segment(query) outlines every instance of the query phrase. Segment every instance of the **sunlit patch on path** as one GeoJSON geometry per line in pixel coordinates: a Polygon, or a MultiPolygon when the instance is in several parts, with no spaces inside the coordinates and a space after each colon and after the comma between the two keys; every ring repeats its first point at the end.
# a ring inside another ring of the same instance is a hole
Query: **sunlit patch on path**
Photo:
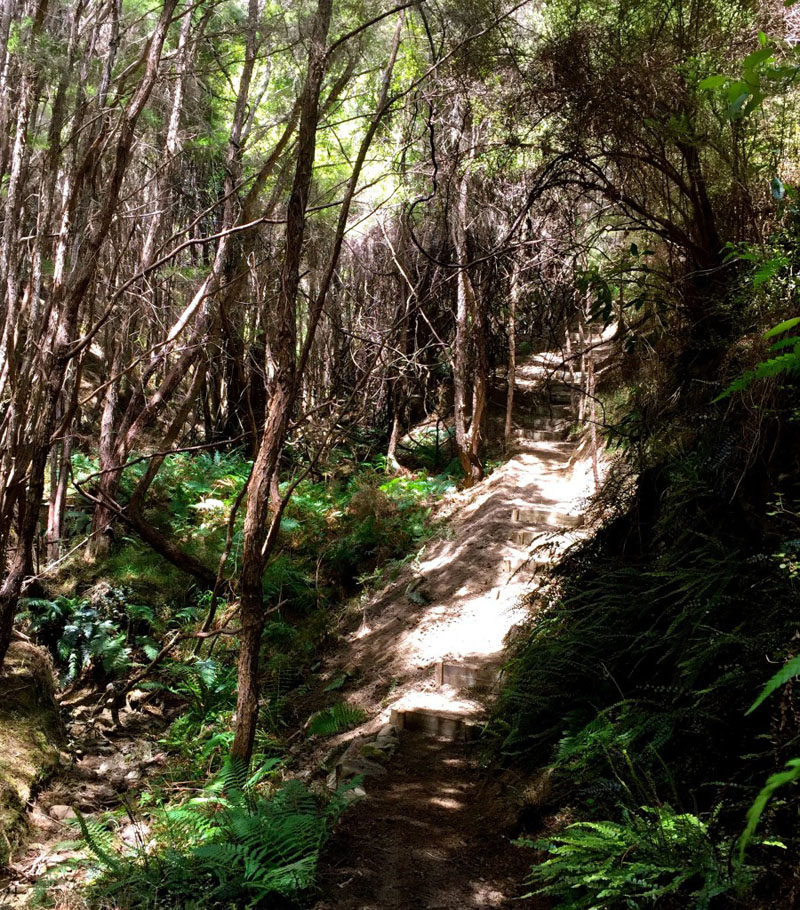
{"type": "MultiPolygon", "coordinates": [[[[361,627],[351,635],[346,659],[364,681],[357,698],[368,708],[382,707],[373,724],[393,723],[401,732],[401,746],[386,776],[369,784],[367,800],[352,810],[332,847],[320,909],[502,907],[519,894],[520,860],[504,835],[485,815],[492,807],[480,801],[480,777],[466,744],[475,736],[485,715],[487,698],[498,688],[508,634],[530,617],[529,594],[544,568],[583,533],[583,513],[594,486],[591,465],[570,433],[572,418],[568,386],[551,384],[536,413],[522,413],[509,459],[482,483],[452,496],[446,507],[450,514],[449,533],[429,544],[412,569],[365,607],[361,627]]],[[[519,368],[518,383],[529,392],[537,390],[556,356],[539,355],[519,368]]]]}

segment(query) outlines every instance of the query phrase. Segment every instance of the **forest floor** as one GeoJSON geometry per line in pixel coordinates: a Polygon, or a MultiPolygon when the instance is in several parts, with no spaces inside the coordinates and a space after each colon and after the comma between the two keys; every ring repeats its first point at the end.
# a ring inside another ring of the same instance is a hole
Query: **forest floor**
{"type": "Polygon", "coordinates": [[[592,463],[583,455],[578,439],[569,437],[570,407],[566,385],[552,386],[545,395],[541,387],[547,357],[533,357],[520,371],[515,448],[506,462],[476,487],[454,494],[443,504],[450,531],[430,542],[415,564],[364,608],[359,624],[336,659],[334,670],[349,672],[360,683],[347,697],[370,712],[374,730],[391,721],[401,727],[400,746],[385,775],[365,781],[367,796],[347,814],[326,853],[320,885],[323,896],[316,910],[399,910],[412,907],[433,910],[542,906],[533,899],[520,900],[533,854],[510,843],[519,830],[514,809],[502,803],[466,734],[485,717],[485,704],[504,661],[504,649],[511,635],[530,618],[537,573],[583,533],[578,527],[593,487],[592,463]],[[457,735],[430,736],[448,725],[457,735]]]}
{"type": "MultiPolygon", "coordinates": [[[[64,865],[84,854],[76,819],[75,807],[88,817],[109,810],[118,810],[126,805],[135,806],[139,794],[152,776],[159,773],[167,757],[157,742],[169,722],[163,710],[156,706],[148,706],[141,712],[124,711],[122,727],[115,729],[111,724],[98,722],[89,706],[70,707],[62,703],[62,711],[69,716],[67,727],[70,753],[76,758],[45,784],[35,796],[27,813],[28,835],[10,868],[11,877],[0,883],[0,909],[26,907],[33,892],[45,890],[51,901],[57,901],[57,893],[67,893],[75,881],[83,878],[83,871],[66,869],[64,865]],[[52,882],[47,874],[54,869],[52,882]]],[[[119,833],[124,842],[135,845],[142,836],[141,826],[123,821],[119,833]]]]}
{"type": "MultiPolygon", "coordinates": [[[[391,721],[402,728],[398,750],[383,776],[366,781],[367,794],[345,816],[325,854],[321,870],[319,910],[435,910],[540,906],[532,899],[519,901],[533,854],[510,843],[519,830],[516,809],[498,796],[496,783],[482,768],[478,748],[464,740],[485,719],[487,701],[496,689],[509,637],[531,617],[538,573],[581,534],[582,513],[593,488],[591,466],[578,439],[569,435],[573,419],[568,388],[560,382],[543,387],[548,356],[539,354],[519,369],[514,443],[504,462],[479,485],[448,495],[432,517],[444,527],[384,590],[363,600],[358,616],[352,613],[344,644],[327,660],[326,674],[348,674],[347,701],[363,708],[371,721],[358,730],[319,744],[322,749],[343,748],[355,736],[379,730],[391,721]],[[439,738],[412,729],[419,717],[452,720],[459,736],[439,738]]],[[[12,878],[0,883],[0,907],[24,907],[36,885],[50,869],[59,870],[48,895],[53,899],[82,875],[59,866],[81,852],[73,807],[90,816],[131,803],[168,759],[158,741],[175,710],[152,704],[122,711],[122,725],[116,730],[106,712],[78,698],[64,702],[70,748],[77,760],[39,791],[28,814],[30,834],[11,867],[12,878]]],[[[141,838],[142,832],[122,821],[122,837],[141,838]]],[[[319,771],[321,755],[308,754],[300,762],[319,771]]],[[[493,419],[496,425],[502,412],[499,394],[493,419]]]]}

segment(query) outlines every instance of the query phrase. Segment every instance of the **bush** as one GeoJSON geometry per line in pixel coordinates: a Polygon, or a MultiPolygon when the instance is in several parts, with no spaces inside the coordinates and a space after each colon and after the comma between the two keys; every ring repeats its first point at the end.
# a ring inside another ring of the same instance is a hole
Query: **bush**
{"type": "Polygon", "coordinates": [[[538,887],[533,893],[553,897],[555,908],[566,910],[597,910],[626,907],[634,909],[667,904],[667,899],[680,893],[680,907],[707,908],[714,898],[730,892],[740,885],[744,873],[740,869],[738,882],[730,873],[727,854],[731,846],[715,844],[705,823],[690,813],[677,814],[668,806],[642,808],[636,812],[623,810],[622,821],[581,822],[568,826],[563,833],[548,840],[521,843],[546,851],[548,856],[542,863],[533,867],[529,881],[538,887]]]}
{"type": "Polygon", "coordinates": [[[261,782],[277,769],[278,760],[271,760],[246,782],[230,767],[201,795],[178,805],[159,809],[150,820],[152,841],[129,849],[119,844],[105,825],[78,817],[82,833],[93,858],[95,880],[85,895],[90,907],[106,906],[110,899],[118,910],[148,910],[196,907],[211,908],[275,906],[275,898],[295,899],[314,886],[320,851],[347,802],[345,789],[324,804],[295,779],[272,786],[262,793],[261,782]]]}

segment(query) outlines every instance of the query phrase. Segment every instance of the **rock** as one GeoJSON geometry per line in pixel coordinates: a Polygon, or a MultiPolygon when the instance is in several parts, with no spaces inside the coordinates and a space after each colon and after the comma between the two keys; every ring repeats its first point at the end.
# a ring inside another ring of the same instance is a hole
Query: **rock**
{"type": "Polygon", "coordinates": [[[362,776],[367,777],[371,776],[380,777],[387,774],[387,770],[379,763],[365,758],[357,759],[350,758],[342,761],[339,767],[339,778],[362,776]]]}
{"type": "Polygon", "coordinates": [[[5,866],[26,825],[26,810],[33,788],[56,770],[60,765],[59,753],[66,737],[54,696],[54,687],[51,661],[47,652],[26,642],[13,642],[9,649],[0,678],[0,830],[0,867],[5,866]]]}
{"type": "Polygon", "coordinates": [[[125,775],[124,779],[128,781],[133,782],[137,781],[141,779],[141,772],[135,769],[130,771],[125,775]]]}
{"type": "Polygon", "coordinates": [[[377,734],[377,740],[390,738],[397,739],[398,737],[398,732],[397,727],[393,724],[390,723],[383,726],[377,734]]]}
{"type": "Polygon", "coordinates": [[[131,847],[139,846],[145,844],[149,838],[151,829],[148,825],[143,822],[138,822],[134,823],[128,823],[119,829],[118,836],[124,843],[131,847]]]}
{"type": "Polygon", "coordinates": [[[54,805],[48,810],[50,817],[60,821],[66,821],[76,818],[76,814],[74,809],[67,805],[54,805]]]}
{"type": "Polygon", "coordinates": [[[339,743],[327,751],[321,761],[321,767],[326,770],[327,770],[335,766],[348,747],[348,745],[339,743]]]}
{"type": "Polygon", "coordinates": [[[393,751],[393,747],[387,743],[385,748],[380,746],[376,743],[366,743],[361,748],[361,756],[366,759],[369,759],[381,762],[387,761],[393,751]]]}
{"type": "Polygon", "coordinates": [[[367,793],[362,787],[358,786],[347,790],[344,794],[344,798],[346,802],[354,802],[367,797],[367,793]]]}
{"type": "Polygon", "coordinates": [[[337,789],[338,783],[337,770],[335,769],[329,773],[326,779],[326,785],[329,790],[334,791],[337,789]]]}
{"type": "Polygon", "coordinates": [[[48,814],[45,813],[35,805],[30,811],[28,815],[28,820],[31,826],[46,832],[54,832],[59,830],[59,823],[48,814]]]}

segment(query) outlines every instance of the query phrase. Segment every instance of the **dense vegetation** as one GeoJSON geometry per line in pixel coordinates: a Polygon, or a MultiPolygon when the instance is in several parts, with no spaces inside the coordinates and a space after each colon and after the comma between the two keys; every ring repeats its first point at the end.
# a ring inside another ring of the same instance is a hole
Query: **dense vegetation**
{"type": "Polygon", "coordinates": [[[448,490],[480,483],[509,443],[517,358],[556,348],[573,374],[580,428],[593,447],[602,438],[611,468],[593,504],[598,529],[557,565],[515,644],[484,741],[492,764],[526,776],[552,768],[548,793],[521,816],[518,835],[540,851],[528,885],[560,907],[791,907],[800,903],[800,830],[793,784],[800,778],[796,604],[800,582],[800,340],[795,256],[800,245],[798,105],[800,14],[779,0],[423,0],[419,2],[232,0],[185,2],[5,0],[0,22],[0,667],[16,640],[33,641],[51,653],[63,703],[89,692],[113,724],[147,698],[164,705],[165,767],[118,817],[147,808],[149,837],[126,850],[111,835],[117,821],[76,818],[91,868],[82,899],[90,906],[192,906],[246,906],[308,903],[322,846],[350,798],[346,789],[321,794],[295,777],[293,748],[360,725],[364,709],[347,702],[347,675],[322,678],[321,663],[365,599],[437,532],[431,507],[448,490]],[[585,348],[613,329],[615,354],[599,364],[585,348]]]}

